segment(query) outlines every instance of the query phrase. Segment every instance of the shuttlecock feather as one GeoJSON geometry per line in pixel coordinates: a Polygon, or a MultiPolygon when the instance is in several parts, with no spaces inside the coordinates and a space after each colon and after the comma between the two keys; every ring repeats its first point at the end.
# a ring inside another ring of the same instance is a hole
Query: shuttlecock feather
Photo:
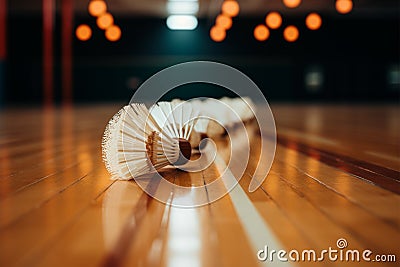
{"type": "Polygon", "coordinates": [[[236,98],[232,99],[231,103],[232,107],[237,113],[242,121],[245,122],[249,121],[254,118],[255,106],[252,100],[248,97],[243,97],[241,98],[236,98]]]}
{"type": "Polygon", "coordinates": [[[198,110],[199,113],[196,124],[195,123],[194,130],[197,132],[201,134],[207,134],[207,129],[209,121],[208,115],[206,111],[207,110],[207,106],[205,105],[204,101],[198,100],[200,99],[190,100],[189,102],[194,110],[198,110]]]}
{"type": "Polygon", "coordinates": [[[102,146],[103,150],[103,158],[107,169],[112,176],[112,179],[121,179],[126,180],[143,175],[171,164],[176,165],[184,164],[190,158],[191,154],[190,144],[187,140],[172,135],[161,127],[149,112],[145,105],[135,103],[124,107],[111,119],[107,126],[103,136],[102,146]]]}
{"type": "Polygon", "coordinates": [[[206,115],[210,118],[209,122],[207,126],[207,135],[212,138],[216,138],[225,134],[226,132],[226,128],[232,126],[231,116],[228,109],[228,106],[220,101],[212,98],[210,98],[204,101],[204,106],[203,110],[206,115]]]}
{"type": "MultiPolygon", "coordinates": [[[[198,120],[199,111],[190,104],[191,103],[176,99],[170,102],[159,102],[150,108],[150,112],[152,116],[157,122],[170,136],[187,140],[191,141],[191,136],[196,133],[194,130],[197,124],[198,120]]],[[[191,146],[194,147],[197,145],[191,142],[191,146]]]]}

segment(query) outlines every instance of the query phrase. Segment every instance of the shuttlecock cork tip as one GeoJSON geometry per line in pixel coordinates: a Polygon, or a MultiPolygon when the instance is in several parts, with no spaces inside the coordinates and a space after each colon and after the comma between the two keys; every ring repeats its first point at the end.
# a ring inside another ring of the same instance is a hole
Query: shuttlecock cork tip
{"type": "Polygon", "coordinates": [[[173,164],[178,165],[182,165],[186,163],[190,160],[191,154],[192,149],[189,141],[185,139],[181,138],[178,139],[179,143],[180,154],[178,160],[173,164]]]}

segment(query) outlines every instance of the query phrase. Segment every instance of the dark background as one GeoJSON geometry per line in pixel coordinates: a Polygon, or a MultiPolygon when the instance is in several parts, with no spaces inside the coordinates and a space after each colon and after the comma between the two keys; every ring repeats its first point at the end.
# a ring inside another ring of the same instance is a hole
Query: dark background
{"type": "MultiPolygon", "coordinates": [[[[233,19],[233,27],[228,32],[226,40],[221,43],[214,43],[208,35],[214,19],[200,18],[198,28],[193,31],[170,31],[165,24],[165,19],[149,17],[114,16],[122,30],[122,39],[115,43],[107,41],[102,31],[95,26],[95,19],[85,14],[76,14],[74,20],[75,27],[82,23],[90,25],[93,31],[93,36],[88,42],[82,42],[74,38],[73,49],[73,98],[75,102],[91,102],[128,101],[139,84],[158,71],[177,63],[195,60],[211,60],[231,65],[248,75],[263,91],[269,101],[287,101],[296,102],[313,101],[336,102],[397,102],[399,97],[399,12],[394,11],[388,15],[375,13],[369,15],[357,16],[356,7],[352,13],[345,15],[334,13],[320,13],[324,23],[319,31],[310,31],[303,25],[307,13],[284,15],[283,26],[290,24],[296,25],[300,31],[300,39],[294,43],[287,43],[282,36],[284,26],[273,32],[266,42],[259,42],[254,39],[253,32],[255,25],[262,23],[265,16],[239,16],[233,19]],[[306,76],[314,72],[322,79],[319,85],[311,87],[306,82],[306,76]]],[[[5,85],[3,89],[1,102],[6,105],[42,103],[42,19],[40,13],[12,13],[8,15],[7,41],[8,53],[5,64],[5,85]]],[[[201,91],[203,95],[218,97],[226,93],[216,87],[203,84],[186,85],[173,92],[170,97],[188,98],[201,91]]],[[[60,61],[60,14],[57,12],[55,35],[55,99],[58,104],[61,100],[60,61]]]]}

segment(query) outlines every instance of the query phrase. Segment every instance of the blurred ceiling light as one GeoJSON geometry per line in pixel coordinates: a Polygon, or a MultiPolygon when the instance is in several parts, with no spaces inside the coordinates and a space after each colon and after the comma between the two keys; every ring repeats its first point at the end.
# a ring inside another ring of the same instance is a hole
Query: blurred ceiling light
{"type": "Polygon", "coordinates": [[[284,5],[289,8],[294,8],[298,7],[301,3],[301,0],[283,0],[284,5]]]}
{"type": "Polygon", "coordinates": [[[118,41],[121,37],[121,29],[117,26],[115,25],[111,25],[113,26],[108,27],[106,31],[105,30],[105,35],[108,40],[113,42],[118,41]]]}
{"type": "Polygon", "coordinates": [[[224,28],[217,26],[213,26],[210,31],[210,36],[212,40],[216,42],[220,42],[224,40],[226,36],[226,32],[224,28]]]}
{"type": "Polygon", "coordinates": [[[299,31],[298,30],[295,26],[291,25],[287,27],[286,27],[284,31],[284,39],[289,42],[294,42],[298,39],[299,35],[299,31]]]}
{"type": "Polygon", "coordinates": [[[84,41],[86,41],[90,39],[92,35],[92,31],[91,29],[88,25],[84,24],[81,24],[83,25],[79,25],[76,30],[76,36],[79,40],[84,41]]]}
{"type": "Polygon", "coordinates": [[[335,6],[337,11],[342,14],[346,14],[350,12],[352,10],[353,6],[353,2],[350,0],[337,0],[335,6]]]}
{"type": "Polygon", "coordinates": [[[316,30],[320,28],[322,24],[322,20],[319,14],[315,13],[310,13],[306,18],[306,26],[311,30],[316,30]]]}
{"type": "Polygon", "coordinates": [[[199,3],[196,1],[170,1],[168,2],[167,3],[167,9],[169,14],[181,14],[186,15],[195,14],[198,12],[199,8],[199,3]]]}
{"type": "Polygon", "coordinates": [[[306,74],[305,79],[306,86],[309,91],[314,92],[318,91],[320,88],[322,84],[323,78],[322,74],[318,72],[310,72],[306,74]]]}
{"type": "Polygon", "coordinates": [[[222,13],[223,13],[231,17],[234,17],[238,15],[240,10],[239,3],[233,0],[227,0],[223,2],[222,7],[222,13]]]}
{"type": "Polygon", "coordinates": [[[400,66],[398,65],[393,65],[391,66],[390,66],[387,72],[387,81],[390,88],[393,89],[400,90],[400,66]]]}
{"type": "Polygon", "coordinates": [[[317,65],[316,66],[312,66],[307,69],[305,76],[305,81],[304,79],[306,89],[310,92],[314,93],[320,91],[322,88],[324,81],[324,75],[322,67],[321,67],[317,65]]]}
{"type": "Polygon", "coordinates": [[[254,32],[254,37],[259,41],[263,41],[267,40],[270,34],[269,29],[264,25],[259,25],[255,27],[254,32]]]}
{"type": "Polygon", "coordinates": [[[166,23],[168,28],[172,30],[193,30],[197,27],[198,23],[198,21],[196,17],[192,15],[172,15],[167,18],[167,19],[166,23]]]}
{"type": "Polygon", "coordinates": [[[100,0],[94,0],[90,2],[88,8],[89,14],[96,17],[101,15],[105,13],[107,9],[106,3],[104,1],[100,0]]]}
{"type": "Polygon", "coordinates": [[[226,30],[230,29],[232,25],[232,19],[229,17],[223,14],[221,14],[217,16],[216,21],[216,25],[221,27],[225,29],[226,30]]]}
{"type": "Polygon", "coordinates": [[[114,20],[113,16],[110,13],[106,13],[97,18],[97,26],[101,29],[105,30],[106,29],[112,25],[113,25],[114,21],[114,20]]]}
{"type": "Polygon", "coordinates": [[[265,21],[267,26],[272,29],[277,29],[281,26],[282,22],[282,19],[281,15],[277,12],[270,12],[266,17],[265,21]]]}

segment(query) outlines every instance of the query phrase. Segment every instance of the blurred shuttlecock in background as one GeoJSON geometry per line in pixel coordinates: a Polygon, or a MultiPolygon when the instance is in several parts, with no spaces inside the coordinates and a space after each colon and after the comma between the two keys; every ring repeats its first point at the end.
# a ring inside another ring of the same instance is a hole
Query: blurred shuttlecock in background
{"type": "Polygon", "coordinates": [[[191,153],[191,147],[189,141],[187,140],[193,125],[189,125],[180,131],[172,127],[175,125],[174,120],[164,128],[159,125],[157,121],[150,113],[144,104],[135,104],[137,103],[126,106],[117,113],[109,122],[104,133],[102,142],[103,158],[107,169],[112,176],[112,179],[120,179],[127,180],[153,171],[169,165],[180,165],[184,164],[190,159],[191,153]]]}
{"type": "Polygon", "coordinates": [[[218,138],[227,133],[225,127],[230,127],[230,120],[229,116],[230,116],[227,105],[216,99],[210,98],[202,102],[204,106],[203,110],[206,116],[210,118],[207,128],[207,135],[211,138],[218,138]]]}
{"type": "Polygon", "coordinates": [[[239,123],[245,123],[251,121],[254,117],[254,113],[255,105],[249,97],[239,98],[241,97],[234,98],[224,97],[219,100],[213,99],[204,100],[203,109],[211,119],[208,125],[207,130],[207,135],[212,138],[216,138],[222,136],[226,134],[226,128],[233,127],[239,123]]]}
{"type": "Polygon", "coordinates": [[[232,112],[236,112],[237,116],[228,116],[230,122],[235,124],[238,123],[251,121],[254,117],[255,106],[253,102],[249,97],[245,97],[241,98],[240,97],[234,98],[229,98],[225,97],[220,99],[222,100],[221,101],[228,105],[232,110],[232,112]]]}
{"type": "Polygon", "coordinates": [[[200,143],[203,139],[208,138],[207,130],[210,120],[207,115],[205,111],[206,105],[205,107],[204,102],[198,99],[193,99],[195,100],[190,100],[189,102],[192,106],[192,108],[199,111],[199,114],[194,127],[194,130],[190,137],[190,141],[192,145],[193,148],[199,148],[200,144],[200,143]]]}

